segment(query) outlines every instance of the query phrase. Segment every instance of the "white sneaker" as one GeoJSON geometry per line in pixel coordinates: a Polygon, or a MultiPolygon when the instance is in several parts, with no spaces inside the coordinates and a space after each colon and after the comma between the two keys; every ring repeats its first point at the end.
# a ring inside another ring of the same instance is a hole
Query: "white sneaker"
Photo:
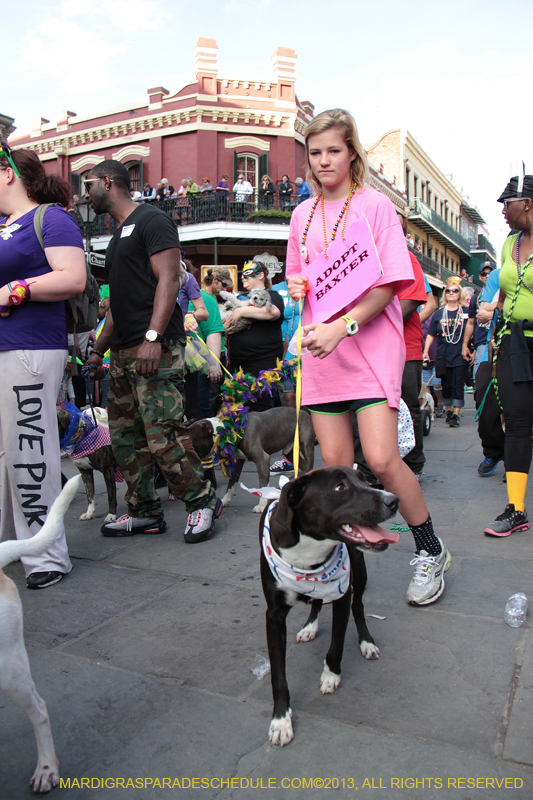
{"type": "Polygon", "coordinates": [[[419,606],[433,603],[442,595],[445,586],[444,573],[448,570],[451,560],[451,555],[438,536],[443,551],[437,556],[429,556],[427,552],[423,550],[415,556],[410,565],[415,567],[415,572],[408,589],[406,599],[409,604],[419,606]]]}
{"type": "Polygon", "coordinates": [[[190,513],[188,517],[187,525],[184,534],[184,538],[187,543],[196,543],[205,541],[213,530],[216,520],[219,517],[223,507],[221,500],[217,497],[214,509],[208,508],[203,508],[190,513]]]}

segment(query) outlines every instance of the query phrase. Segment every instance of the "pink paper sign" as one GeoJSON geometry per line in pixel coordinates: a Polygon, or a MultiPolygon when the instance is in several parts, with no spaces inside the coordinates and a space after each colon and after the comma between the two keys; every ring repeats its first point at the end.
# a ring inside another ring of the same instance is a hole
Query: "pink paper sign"
{"type": "Polygon", "coordinates": [[[311,309],[313,322],[324,322],[349,305],[353,305],[383,274],[378,254],[367,218],[363,217],[354,222],[345,233],[346,242],[339,236],[328,248],[328,259],[322,254],[314,259],[305,269],[305,274],[309,280],[310,287],[305,297],[311,309]]]}

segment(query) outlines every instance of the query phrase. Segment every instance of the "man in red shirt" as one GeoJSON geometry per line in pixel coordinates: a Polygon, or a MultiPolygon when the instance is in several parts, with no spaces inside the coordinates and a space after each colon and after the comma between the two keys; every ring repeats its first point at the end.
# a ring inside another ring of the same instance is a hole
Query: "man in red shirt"
{"type": "Polygon", "coordinates": [[[415,282],[398,295],[402,309],[404,324],[404,336],[406,347],[406,361],[403,374],[402,385],[402,398],[408,407],[413,420],[415,436],[415,448],[403,459],[419,480],[426,460],[423,451],[423,422],[419,399],[421,387],[422,369],[423,337],[420,316],[417,310],[419,306],[427,303],[428,299],[423,271],[420,264],[411,251],[409,251],[415,277],[415,282]]]}

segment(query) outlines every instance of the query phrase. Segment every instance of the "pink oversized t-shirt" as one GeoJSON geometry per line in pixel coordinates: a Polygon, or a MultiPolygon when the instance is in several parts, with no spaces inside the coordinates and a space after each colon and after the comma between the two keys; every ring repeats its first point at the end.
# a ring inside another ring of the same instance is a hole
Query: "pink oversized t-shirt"
{"type": "MultiPolygon", "coordinates": [[[[314,358],[310,352],[302,355],[303,392],[301,401],[308,406],[327,402],[385,397],[390,407],[399,408],[402,378],[405,361],[402,312],[397,295],[415,280],[402,228],[393,205],[386,196],[367,187],[352,197],[346,227],[362,216],[366,216],[371,228],[383,270],[383,275],[372,287],[394,283],[394,299],[376,318],[361,326],[356,336],[346,338],[324,359],[314,358]]],[[[298,205],[292,214],[287,252],[286,278],[305,274],[306,265],[300,251],[303,232],[311,211],[314,197],[298,205]]],[[[306,244],[310,262],[323,251],[324,243],[321,204],[319,202],[309,229],[306,244]]],[[[345,201],[325,202],[325,216],[327,233],[329,239],[345,201]]],[[[310,308],[304,304],[303,325],[312,323],[310,308]]],[[[354,305],[347,296],[345,308],[331,319],[338,319],[354,305]]],[[[337,232],[337,238],[341,236],[342,223],[337,232]]]]}

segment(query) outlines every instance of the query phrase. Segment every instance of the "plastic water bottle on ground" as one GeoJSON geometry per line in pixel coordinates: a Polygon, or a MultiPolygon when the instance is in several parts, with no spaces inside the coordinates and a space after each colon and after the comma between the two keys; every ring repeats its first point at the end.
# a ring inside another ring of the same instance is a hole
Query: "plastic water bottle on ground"
{"type": "Polygon", "coordinates": [[[505,608],[504,617],[506,623],[512,627],[517,628],[522,626],[526,620],[528,605],[528,598],[524,593],[520,592],[511,596],[508,600],[505,608]]]}

